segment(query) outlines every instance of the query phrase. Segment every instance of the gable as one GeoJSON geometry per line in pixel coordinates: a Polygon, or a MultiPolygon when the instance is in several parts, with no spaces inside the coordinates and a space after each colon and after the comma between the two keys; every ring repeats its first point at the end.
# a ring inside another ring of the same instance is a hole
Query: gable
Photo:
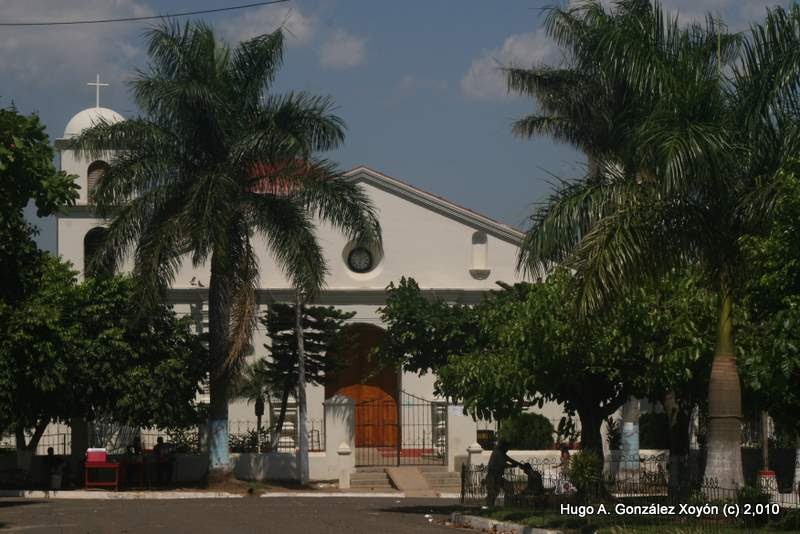
{"type": "Polygon", "coordinates": [[[397,196],[405,200],[471,227],[484,231],[488,234],[518,246],[521,244],[524,234],[521,230],[495,220],[433,194],[420,189],[400,180],[378,172],[365,166],[360,166],[344,173],[344,176],[355,182],[370,185],[386,192],[397,196]]]}

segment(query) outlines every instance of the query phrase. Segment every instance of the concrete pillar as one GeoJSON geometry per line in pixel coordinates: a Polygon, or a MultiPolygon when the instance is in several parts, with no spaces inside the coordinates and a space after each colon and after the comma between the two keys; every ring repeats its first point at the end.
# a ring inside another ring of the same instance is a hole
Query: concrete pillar
{"type": "Polygon", "coordinates": [[[458,405],[450,405],[448,409],[448,470],[451,471],[455,470],[455,456],[462,454],[465,449],[476,441],[477,433],[477,427],[475,422],[471,416],[464,415],[462,406],[458,405]]]}
{"type": "Polygon", "coordinates": [[[338,448],[337,451],[339,466],[339,489],[350,489],[350,483],[351,473],[353,469],[352,450],[346,443],[342,442],[338,448]]]}
{"type": "Polygon", "coordinates": [[[476,442],[472,444],[466,449],[467,455],[467,464],[471,466],[478,465],[483,463],[482,457],[483,449],[481,445],[476,442]]]}
{"type": "Polygon", "coordinates": [[[350,484],[350,474],[355,471],[355,455],[351,453],[355,450],[355,402],[347,396],[336,395],[324,401],[325,439],[325,452],[329,462],[335,462],[341,488],[346,489],[342,484],[349,488],[350,484]]]}

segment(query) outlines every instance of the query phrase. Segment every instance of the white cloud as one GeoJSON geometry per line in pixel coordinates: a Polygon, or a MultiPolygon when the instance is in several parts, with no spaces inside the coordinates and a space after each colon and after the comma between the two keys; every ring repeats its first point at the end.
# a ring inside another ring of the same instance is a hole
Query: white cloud
{"type": "Polygon", "coordinates": [[[364,62],[366,55],[366,38],[355,36],[342,29],[335,29],[322,44],[320,50],[320,62],[323,67],[338,69],[351,68],[356,66],[364,62]]]}
{"type": "MultiPolygon", "coordinates": [[[[87,25],[4,28],[0,34],[0,69],[6,79],[42,86],[85,83],[99,71],[102,78],[113,83],[120,80],[130,67],[129,62],[142,54],[140,34],[141,26],[129,25],[122,23],[87,25]]],[[[80,2],[59,4],[59,9],[54,9],[52,0],[0,0],[0,11],[5,21],[59,21],[146,16],[155,14],[150,7],[138,0],[84,0],[80,2]]]]}
{"type": "Polygon", "coordinates": [[[469,69],[460,82],[461,89],[465,96],[470,98],[487,100],[501,98],[507,96],[506,82],[501,67],[513,66],[530,67],[537,64],[553,64],[558,62],[561,56],[558,48],[541,28],[534,32],[510,35],[504,42],[502,47],[486,51],[473,61],[469,69]]]}
{"type": "Polygon", "coordinates": [[[313,17],[304,15],[301,11],[294,7],[282,6],[265,6],[257,9],[246,10],[242,14],[222,22],[220,26],[223,35],[229,40],[235,42],[246,40],[259,35],[272,32],[280,27],[284,28],[287,35],[287,43],[305,45],[312,41],[317,27],[317,20],[313,17]]]}
{"type": "MultiPolygon", "coordinates": [[[[489,100],[508,97],[505,78],[499,68],[511,65],[529,67],[535,64],[557,64],[561,58],[561,53],[552,39],[548,37],[543,29],[539,28],[534,32],[510,35],[501,47],[486,51],[473,61],[460,83],[463,94],[469,98],[489,100]]],[[[766,12],[766,8],[778,5],[786,6],[790,0],[663,0],[663,6],[670,13],[677,14],[681,22],[703,21],[707,13],[720,16],[732,32],[747,29],[751,23],[762,20],[766,12]]],[[[601,0],[606,9],[613,9],[613,0],[601,0]]],[[[570,0],[574,6],[580,3],[584,0],[570,0]]]]}

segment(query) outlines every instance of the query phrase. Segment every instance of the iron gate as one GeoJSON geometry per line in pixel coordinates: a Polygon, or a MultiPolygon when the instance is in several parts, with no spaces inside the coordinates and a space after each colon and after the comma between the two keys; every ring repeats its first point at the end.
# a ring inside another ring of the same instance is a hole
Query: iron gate
{"type": "Polygon", "coordinates": [[[401,391],[399,403],[392,398],[363,401],[355,404],[355,424],[356,466],[433,465],[447,465],[447,403],[442,401],[429,401],[420,397],[401,391]]]}

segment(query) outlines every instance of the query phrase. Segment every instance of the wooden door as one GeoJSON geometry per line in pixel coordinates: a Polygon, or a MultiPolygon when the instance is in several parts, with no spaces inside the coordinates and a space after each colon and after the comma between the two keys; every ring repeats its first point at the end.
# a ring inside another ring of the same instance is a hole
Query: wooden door
{"type": "Polygon", "coordinates": [[[326,399],[336,394],[348,396],[356,402],[355,425],[356,434],[355,439],[356,447],[396,447],[398,438],[397,400],[398,396],[398,380],[396,371],[389,368],[381,369],[369,359],[370,350],[381,342],[384,336],[384,330],[372,325],[357,324],[348,326],[343,335],[347,342],[335,352],[327,355],[339,359],[340,367],[326,382],[326,399]]]}

